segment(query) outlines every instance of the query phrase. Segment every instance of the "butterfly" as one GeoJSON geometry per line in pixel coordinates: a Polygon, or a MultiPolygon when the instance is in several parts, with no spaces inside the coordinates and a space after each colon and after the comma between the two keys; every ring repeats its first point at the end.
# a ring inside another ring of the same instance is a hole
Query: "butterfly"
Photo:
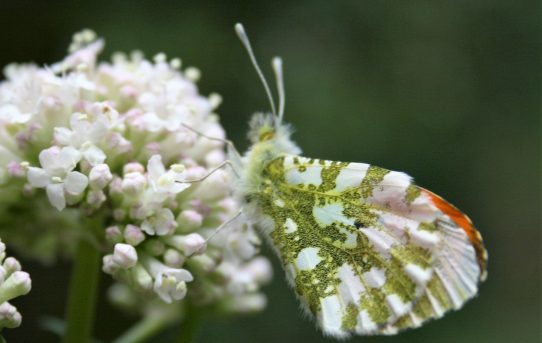
{"type": "Polygon", "coordinates": [[[406,174],[363,163],[336,162],[300,156],[301,151],[291,139],[291,128],[282,122],[284,110],[284,91],[281,59],[273,59],[279,97],[278,112],[268,85],[255,58],[248,37],[240,23],[234,28],[246,48],[270,100],[272,114],[255,114],[251,121],[249,135],[252,145],[244,156],[234,157],[234,169],[238,171],[235,195],[242,205],[245,216],[257,226],[279,256],[290,284],[295,291],[305,312],[314,317],[324,334],[340,338],[356,335],[394,334],[404,329],[418,327],[428,320],[441,317],[449,310],[461,308],[465,302],[477,294],[479,283],[487,277],[487,254],[480,235],[466,215],[434,193],[414,184],[412,178],[406,174]]]}

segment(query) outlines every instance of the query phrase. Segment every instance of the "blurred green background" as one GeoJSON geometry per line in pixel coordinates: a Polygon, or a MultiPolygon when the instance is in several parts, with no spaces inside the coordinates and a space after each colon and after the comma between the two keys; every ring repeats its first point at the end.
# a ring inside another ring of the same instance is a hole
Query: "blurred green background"
{"type": "MultiPolygon", "coordinates": [[[[34,61],[42,65],[62,59],[73,32],[89,26],[106,39],[105,60],[115,50],[142,49],[149,56],[162,51],[202,70],[201,93],[219,92],[225,99],[219,111],[228,135],[241,149],[246,147],[245,133],[250,112],[268,109],[267,101],[245,52],[234,33],[233,23],[243,21],[259,58],[270,77],[269,58],[278,54],[284,58],[287,97],[286,118],[298,129],[294,137],[308,156],[345,161],[362,161],[412,174],[419,184],[442,195],[469,214],[482,233],[489,252],[489,280],[481,286],[480,295],[461,310],[420,328],[392,337],[353,338],[357,342],[537,342],[541,340],[540,239],[540,154],[540,2],[475,0],[467,1],[254,1],[218,2],[146,1],[119,1],[55,2],[18,0],[0,2],[0,66],[13,61],[34,61]]],[[[266,311],[253,316],[205,319],[200,328],[199,342],[326,342],[310,321],[304,319],[279,267],[275,262],[275,280],[265,290],[270,300],[266,311]]],[[[55,342],[56,337],[39,329],[39,317],[46,314],[63,317],[69,271],[68,263],[49,269],[27,260],[21,261],[33,277],[33,292],[14,302],[23,314],[23,327],[3,332],[10,342],[55,342]]],[[[110,341],[129,325],[131,319],[109,307],[102,292],[96,335],[102,341],[110,341]]],[[[172,328],[155,342],[167,342],[169,335],[179,328],[172,328]]],[[[102,291],[109,285],[109,275],[102,276],[102,291]]]]}

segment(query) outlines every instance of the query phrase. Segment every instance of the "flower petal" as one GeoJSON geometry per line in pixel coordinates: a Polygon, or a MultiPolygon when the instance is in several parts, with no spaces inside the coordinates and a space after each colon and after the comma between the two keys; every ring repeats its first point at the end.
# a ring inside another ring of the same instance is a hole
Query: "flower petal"
{"type": "Polygon", "coordinates": [[[81,157],[81,153],[76,149],[72,147],[66,147],[62,148],[58,157],[58,162],[59,166],[63,168],[66,172],[69,171],[73,170],[79,161],[81,157]]]}
{"type": "Polygon", "coordinates": [[[46,190],[47,195],[50,202],[57,210],[61,211],[65,208],[66,204],[64,193],[64,186],[61,182],[57,184],[51,184],[47,185],[46,190]]]}
{"type": "Polygon", "coordinates": [[[79,172],[70,172],[67,176],[64,183],[67,192],[73,195],[79,195],[84,191],[88,184],[88,177],[83,174],[79,172]]]}
{"type": "Polygon", "coordinates": [[[64,145],[69,145],[71,141],[73,136],[73,132],[69,129],[64,127],[55,127],[54,130],[54,139],[57,144],[64,145]]]}
{"type": "Polygon", "coordinates": [[[28,180],[31,185],[32,186],[38,188],[42,188],[46,186],[50,183],[50,178],[46,171],[44,169],[35,167],[29,167],[27,175],[28,180]]]}
{"type": "Polygon", "coordinates": [[[54,146],[53,147],[46,149],[42,150],[39,155],[39,159],[40,163],[43,168],[44,169],[48,171],[52,171],[58,167],[58,158],[60,151],[59,147],[54,146]]]}
{"type": "Polygon", "coordinates": [[[100,164],[101,164],[105,161],[106,157],[105,153],[99,148],[94,145],[91,145],[83,151],[83,155],[86,160],[93,166],[100,164]]]}
{"type": "Polygon", "coordinates": [[[164,166],[160,155],[153,155],[149,160],[147,165],[147,169],[150,177],[153,180],[158,180],[158,178],[162,175],[166,173],[166,171],[164,166]]]}

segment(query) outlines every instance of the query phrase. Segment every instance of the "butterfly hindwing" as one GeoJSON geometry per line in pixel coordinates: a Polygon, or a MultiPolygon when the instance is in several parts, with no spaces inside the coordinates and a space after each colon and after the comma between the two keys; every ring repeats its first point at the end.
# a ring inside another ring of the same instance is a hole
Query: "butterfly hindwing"
{"type": "Polygon", "coordinates": [[[329,335],[343,337],[352,334],[392,334],[399,329],[418,326],[427,319],[439,317],[449,309],[459,307],[476,293],[480,270],[476,252],[466,232],[453,216],[448,216],[444,205],[435,205],[435,195],[412,184],[411,178],[403,173],[395,172],[361,163],[347,163],[310,159],[298,156],[284,155],[271,160],[263,171],[260,188],[255,196],[262,215],[268,218],[264,228],[282,261],[288,277],[305,308],[314,315],[322,330],[329,335]]]}

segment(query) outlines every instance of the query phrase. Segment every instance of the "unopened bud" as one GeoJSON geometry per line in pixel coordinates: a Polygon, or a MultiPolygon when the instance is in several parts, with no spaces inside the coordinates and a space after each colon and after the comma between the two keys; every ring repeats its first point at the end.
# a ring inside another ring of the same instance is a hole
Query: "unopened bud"
{"type": "Polygon", "coordinates": [[[109,254],[110,255],[105,255],[102,260],[102,270],[106,273],[112,275],[114,275],[119,269],[119,265],[115,263],[113,259],[113,255],[109,254]]]}
{"type": "Polygon", "coordinates": [[[119,227],[117,226],[113,226],[109,227],[105,230],[106,238],[109,241],[113,243],[118,243],[122,242],[123,238],[123,236],[119,227]]]}
{"type": "Polygon", "coordinates": [[[125,269],[131,268],[137,263],[138,257],[137,253],[134,247],[128,244],[117,243],[114,248],[113,261],[121,267],[125,269]]]}
{"type": "Polygon", "coordinates": [[[130,172],[132,173],[127,173],[124,177],[122,181],[122,190],[127,193],[131,195],[136,195],[142,192],[146,184],[146,179],[144,175],[140,173],[136,172],[130,172]]]}
{"type": "Polygon", "coordinates": [[[0,304],[0,329],[5,327],[6,328],[14,328],[19,327],[22,321],[22,317],[15,307],[8,302],[3,302],[5,303],[0,304]]]}
{"type": "Polygon", "coordinates": [[[131,163],[127,163],[123,168],[123,174],[125,175],[129,173],[139,173],[143,174],[145,171],[145,169],[143,165],[137,162],[129,162],[131,163]]]}
{"type": "Polygon", "coordinates": [[[182,267],[186,259],[178,250],[172,249],[167,249],[164,254],[164,263],[169,266],[174,268],[178,268],[182,267]]]}
{"type": "Polygon", "coordinates": [[[192,233],[185,236],[179,235],[173,236],[167,239],[167,241],[170,245],[183,252],[184,256],[190,256],[203,253],[206,247],[206,240],[200,235],[196,233],[192,233]]]}
{"type": "Polygon", "coordinates": [[[113,178],[113,176],[110,171],[108,164],[98,164],[92,168],[89,174],[89,184],[92,189],[99,190],[103,189],[113,178]]]}
{"type": "Polygon", "coordinates": [[[6,272],[6,275],[10,275],[15,272],[21,270],[21,266],[18,260],[12,257],[7,257],[9,258],[6,258],[3,264],[3,266],[6,272]]]}
{"type": "Polygon", "coordinates": [[[31,280],[29,274],[25,272],[21,271],[16,271],[8,277],[2,285],[0,285],[0,303],[4,302],[19,296],[26,294],[30,291],[31,287],[31,280]]]}
{"type": "Polygon", "coordinates": [[[181,212],[176,220],[179,224],[179,230],[183,232],[190,232],[200,227],[203,221],[203,216],[199,213],[197,211],[188,209],[181,212]]]}
{"type": "Polygon", "coordinates": [[[88,192],[87,197],[86,199],[88,204],[93,208],[98,208],[107,200],[106,196],[102,190],[92,190],[88,192]]]}
{"type": "Polygon", "coordinates": [[[187,79],[191,81],[196,82],[200,79],[201,75],[201,73],[199,69],[195,67],[187,67],[184,74],[187,79]]]}
{"type": "Polygon", "coordinates": [[[153,284],[153,280],[151,276],[143,266],[139,264],[138,264],[131,270],[133,279],[134,280],[136,285],[139,289],[143,291],[152,289],[153,284]]]}
{"type": "Polygon", "coordinates": [[[141,231],[141,229],[134,225],[128,224],[125,229],[124,232],[124,240],[129,244],[134,247],[141,243],[145,238],[145,234],[141,231]]]}
{"type": "Polygon", "coordinates": [[[195,269],[198,269],[205,272],[209,272],[213,271],[216,267],[217,266],[216,262],[212,258],[205,254],[202,255],[194,256],[189,259],[188,259],[186,263],[190,266],[195,269]]]}

